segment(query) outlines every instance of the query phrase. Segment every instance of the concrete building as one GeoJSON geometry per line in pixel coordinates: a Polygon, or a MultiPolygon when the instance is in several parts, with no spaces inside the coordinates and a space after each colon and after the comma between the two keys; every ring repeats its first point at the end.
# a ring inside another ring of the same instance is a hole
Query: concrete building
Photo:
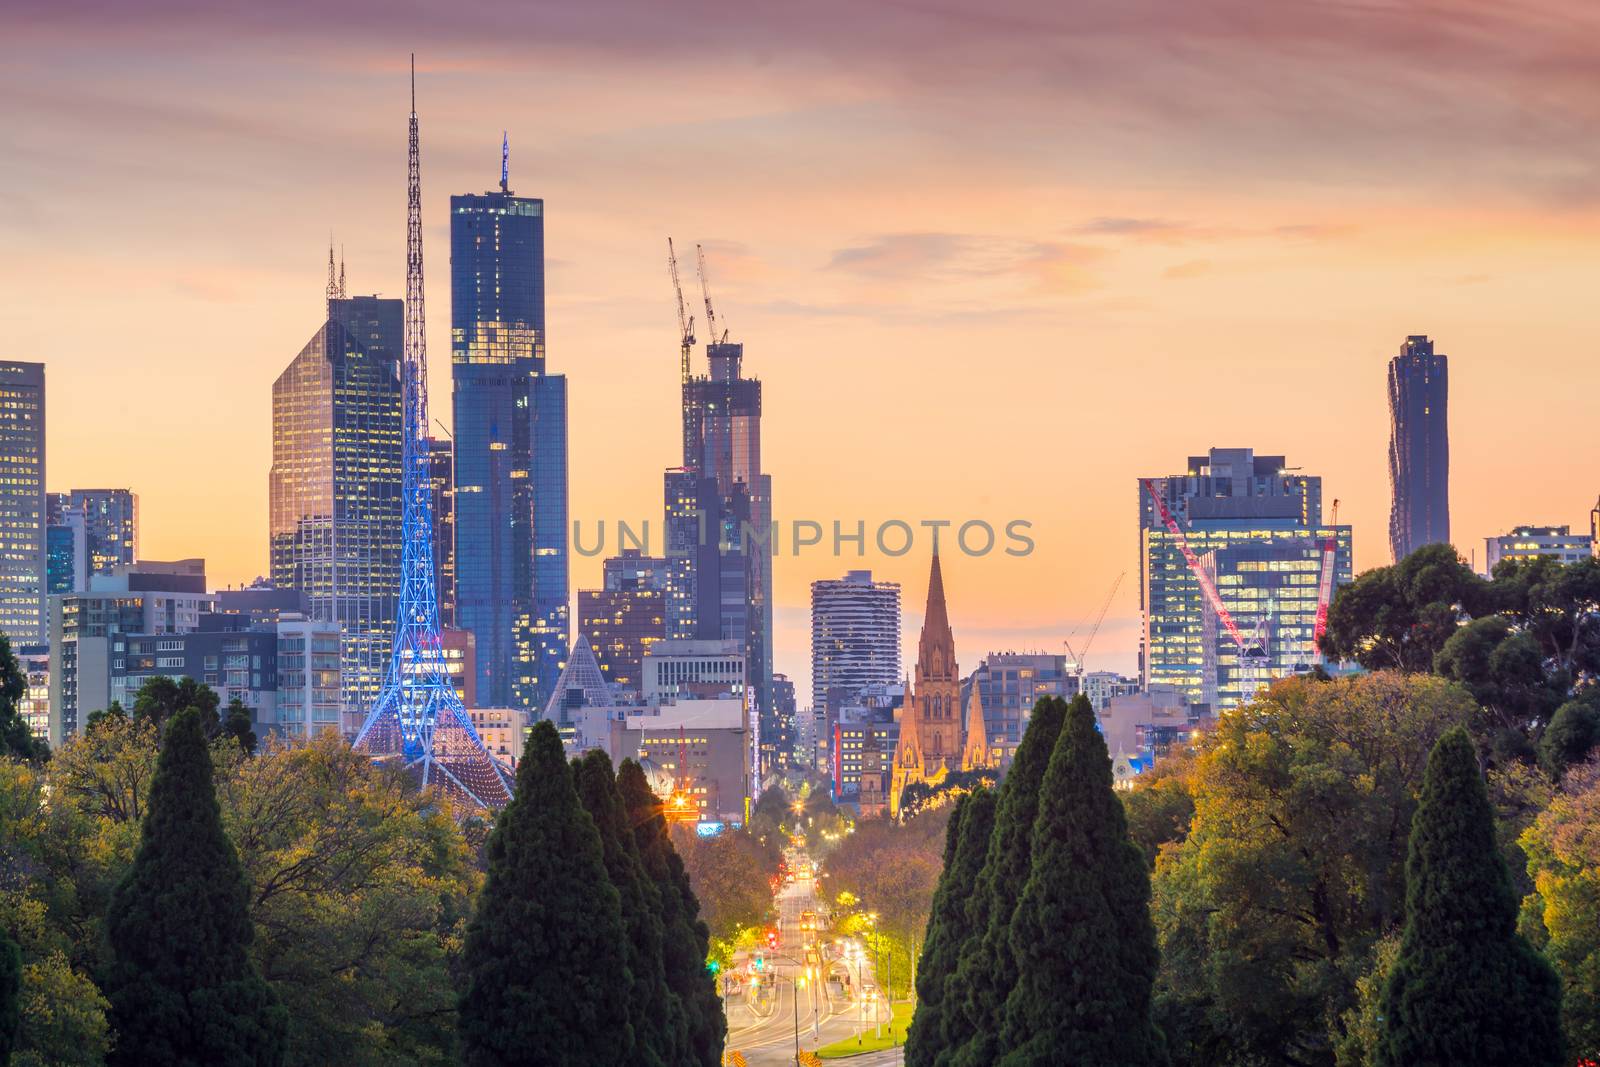
{"type": "Polygon", "coordinates": [[[39,645],[47,641],[47,600],[46,411],[45,368],[43,363],[0,361],[0,630],[14,646],[39,645]]]}
{"type": "Polygon", "coordinates": [[[198,630],[202,614],[215,611],[216,598],[206,590],[204,559],[190,559],[173,562],[142,561],[114,568],[111,575],[92,575],[88,591],[49,597],[50,700],[49,743],[56,747],[78,732],[90,712],[104,709],[112,702],[112,677],[117,661],[125,659],[129,634],[161,638],[198,630]]]}
{"type": "Polygon", "coordinates": [[[1555,559],[1566,565],[1591,557],[1594,553],[1593,537],[1572,534],[1569,526],[1516,526],[1507,534],[1486,538],[1485,573],[1491,576],[1495,568],[1502,560],[1515,559],[1519,560],[1546,557],[1555,559]]]}
{"type": "Polygon", "coordinates": [[[271,625],[277,641],[276,716],[274,727],[284,737],[304,738],[330,730],[349,732],[350,724],[343,716],[341,636],[336,626],[298,613],[284,612],[271,625]]]}
{"type": "Polygon", "coordinates": [[[468,715],[486,750],[502,762],[513,769],[517,767],[523,755],[527,733],[526,712],[519,708],[478,708],[468,707],[468,715]]]}
{"type": "Polygon", "coordinates": [[[1192,742],[1197,731],[1209,728],[1214,722],[1209,705],[1190,703],[1178,690],[1163,688],[1150,691],[1116,695],[1098,715],[1099,724],[1114,764],[1129,765],[1135,774],[1149,765],[1155,759],[1192,742]]]}
{"type": "Polygon", "coordinates": [[[871,684],[893,684],[901,679],[900,631],[901,621],[901,591],[898,582],[874,581],[870,570],[852,570],[841,579],[817,580],[811,584],[811,653],[813,693],[812,707],[824,709],[841,697],[852,702],[861,689],[871,684]]]}
{"type": "Polygon", "coordinates": [[[604,584],[601,590],[580,590],[578,594],[579,630],[587,639],[607,680],[637,692],[642,687],[641,662],[650,649],[667,636],[666,597],[668,566],[666,558],[644,556],[638,549],[629,549],[604,561],[604,584]]]}
{"type": "Polygon", "coordinates": [[[1389,460],[1392,494],[1390,533],[1392,556],[1396,561],[1423,545],[1450,542],[1449,502],[1448,381],[1448,356],[1435,353],[1433,341],[1424,335],[1411,335],[1405,340],[1398,355],[1390,361],[1388,372],[1388,396],[1391,424],[1389,460]]]}
{"type": "Polygon", "coordinates": [[[1328,592],[1351,580],[1351,527],[1323,524],[1321,479],[1288,467],[1284,456],[1258,456],[1250,449],[1213,449],[1207,455],[1190,457],[1186,474],[1139,480],[1140,542],[1140,598],[1144,621],[1140,654],[1141,688],[1175,686],[1191,700],[1225,710],[1233,701],[1225,694],[1243,692],[1248,686],[1312,667],[1320,661],[1313,640],[1317,598],[1322,594],[1323,560],[1331,562],[1328,592]]]}
{"type": "Polygon", "coordinates": [[[1069,699],[1078,693],[1078,680],[1068,656],[1042,652],[991,652],[979,663],[964,685],[963,694],[964,707],[969,708],[974,691],[978,694],[989,744],[1001,751],[1003,761],[1008,762],[1026,728],[1033,706],[1040,698],[1052,696],[1069,699]]]}
{"type": "Polygon", "coordinates": [[[1102,711],[1113,697],[1139,693],[1141,686],[1138,679],[1126,677],[1110,671],[1097,671],[1084,674],[1080,682],[1081,688],[1097,711],[1102,711]]]}

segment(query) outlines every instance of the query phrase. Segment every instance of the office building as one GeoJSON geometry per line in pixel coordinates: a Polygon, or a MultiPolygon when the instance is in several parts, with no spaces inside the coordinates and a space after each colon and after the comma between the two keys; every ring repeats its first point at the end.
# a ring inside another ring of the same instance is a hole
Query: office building
{"type": "Polygon", "coordinates": [[[85,531],[89,556],[88,566],[91,573],[109,574],[115,566],[133,563],[137,558],[139,519],[138,496],[128,489],[75,489],[68,492],[48,494],[48,521],[52,524],[65,523],[68,516],[81,516],[85,531]]]}
{"type": "Polygon", "coordinates": [[[275,729],[286,738],[304,738],[328,731],[349,732],[350,722],[344,711],[342,693],[342,645],[336,625],[293,612],[284,612],[269,626],[276,637],[277,659],[275,729]]]}
{"type": "Polygon", "coordinates": [[[499,191],[451,197],[452,362],[455,484],[455,624],[475,633],[477,692],[485,706],[538,708],[546,701],[566,654],[569,631],[568,607],[566,390],[564,377],[545,374],[544,204],[541,199],[513,195],[504,169],[499,191]]]}
{"type": "Polygon", "coordinates": [[[1103,710],[1114,697],[1136,694],[1142,690],[1138,679],[1125,677],[1110,671],[1086,672],[1079,680],[1080,689],[1089,699],[1093,707],[1098,711],[1103,710]]]}
{"type": "Polygon", "coordinates": [[[258,578],[251,585],[238,588],[226,588],[215,592],[216,610],[220,614],[239,615],[247,618],[252,626],[275,627],[280,618],[287,616],[310,616],[310,598],[300,589],[275,587],[269,580],[258,578]]]}
{"type": "Polygon", "coordinates": [[[26,690],[17,710],[20,717],[34,737],[49,742],[49,650],[45,645],[16,646],[13,650],[26,681],[26,690]]]}
{"type": "Polygon", "coordinates": [[[901,676],[900,647],[901,604],[899,583],[873,580],[870,570],[853,570],[840,579],[815,580],[811,586],[811,648],[813,708],[824,708],[841,698],[852,702],[858,692],[868,685],[897,683],[901,676]]]}
{"type": "MultiPolygon", "coordinates": [[[[130,634],[164,638],[198,630],[202,614],[214,612],[217,598],[206,591],[204,560],[190,559],[172,562],[143,561],[115,567],[111,575],[92,575],[89,590],[49,597],[49,744],[57,747],[79,731],[90,713],[107,708],[112,699],[112,672],[125,656],[130,634]]],[[[155,648],[159,663],[163,650],[155,648]]]]}
{"type": "Polygon", "coordinates": [[[669,635],[677,639],[740,640],[748,662],[752,700],[756,710],[755,741],[763,766],[777,766],[792,749],[792,725],[779,720],[772,696],[772,501],[770,476],[763,472],[761,453],[762,382],[742,376],[743,344],[720,340],[707,345],[710,375],[692,377],[682,384],[684,447],[683,465],[666,473],[666,542],[673,569],[669,584],[669,635]]]}
{"type": "Polygon", "coordinates": [[[304,593],[311,618],[337,625],[342,632],[342,698],[351,719],[364,714],[381,688],[393,642],[401,557],[402,426],[400,361],[404,342],[404,309],[402,300],[336,296],[328,300],[326,320],[273,384],[273,455],[269,481],[271,584],[304,593]]]}
{"type": "Polygon", "coordinates": [[[664,558],[643,556],[638,549],[628,549],[604,562],[604,588],[578,591],[579,630],[592,646],[606,680],[637,692],[642,684],[640,671],[643,658],[652,646],[666,637],[666,593],[668,565],[664,558]]]}
{"type": "Polygon", "coordinates": [[[963,684],[963,706],[969,709],[974,691],[978,694],[988,743],[1002,752],[1002,762],[1008,762],[1026,729],[1034,705],[1040,698],[1055,697],[1069,699],[1078,692],[1078,679],[1067,655],[1041,652],[996,652],[987,655],[963,684]]]}
{"type": "Polygon", "coordinates": [[[1593,542],[1590,536],[1572,534],[1569,526],[1517,526],[1509,533],[1486,539],[1485,573],[1492,575],[1495,568],[1502,560],[1514,559],[1519,560],[1546,557],[1555,559],[1563,564],[1578,562],[1593,555],[1593,542]]]}
{"type": "Polygon", "coordinates": [[[48,525],[46,531],[47,555],[46,582],[47,594],[71,593],[86,589],[89,575],[89,551],[84,515],[77,513],[66,513],[48,525]]]}
{"type": "Polygon", "coordinates": [[[277,725],[278,637],[273,629],[254,629],[245,617],[203,611],[194,629],[180,632],[130,632],[113,636],[109,681],[110,699],[131,711],[141,688],[154,677],[165,677],[176,680],[188,677],[205,684],[217,693],[221,710],[237,699],[250,710],[252,725],[260,736],[277,725]]]}
{"type": "Polygon", "coordinates": [[[1120,694],[1110,699],[1105,708],[1098,711],[1097,718],[1113,762],[1126,757],[1134,757],[1133,770],[1148,768],[1155,759],[1192,744],[1198,732],[1209,728],[1214,722],[1209,705],[1189,703],[1179,691],[1160,688],[1150,691],[1120,694]]]}
{"type": "Polygon", "coordinates": [[[427,438],[428,466],[434,528],[434,571],[441,626],[454,626],[455,565],[454,560],[454,487],[453,444],[449,439],[427,438]]]}
{"type": "Polygon", "coordinates": [[[775,718],[780,725],[780,734],[788,746],[781,758],[786,764],[796,759],[800,752],[799,727],[799,717],[795,683],[784,674],[778,673],[772,676],[771,687],[775,718]]]}
{"type": "Polygon", "coordinates": [[[45,368],[43,363],[0,361],[0,632],[15,646],[44,644],[46,640],[47,557],[45,476],[46,464],[46,411],[45,368]]]}
{"type": "Polygon", "coordinates": [[[1392,556],[1397,561],[1423,545],[1450,542],[1448,475],[1449,469],[1448,414],[1448,356],[1435,354],[1433,341],[1424,335],[1410,335],[1388,367],[1388,395],[1391,424],[1389,465],[1392,493],[1390,532],[1392,556]]]}
{"type": "Polygon", "coordinates": [[[1190,456],[1185,474],[1138,480],[1140,524],[1140,601],[1144,624],[1140,650],[1141,688],[1170,685],[1194,702],[1205,702],[1220,710],[1232,705],[1218,693],[1238,694],[1253,684],[1320,663],[1313,642],[1317,600],[1351,578],[1351,528],[1323,524],[1321,479],[1288,467],[1284,456],[1261,456],[1248,449],[1213,449],[1205,456],[1190,456]],[[1322,587],[1323,562],[1332,546],[1329,587],[1322,587]],[[1212,610],[1220,602],[1227,615],[1212,610]]]}

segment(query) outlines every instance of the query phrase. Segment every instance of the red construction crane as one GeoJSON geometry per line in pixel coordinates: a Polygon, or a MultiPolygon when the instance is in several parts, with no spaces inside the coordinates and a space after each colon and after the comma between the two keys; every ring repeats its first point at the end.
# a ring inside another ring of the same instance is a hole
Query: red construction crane
{"type": "Polygon", "coordinates": [[[1190,547],[1182,530],[1172,515],[1163,498],[1156,490],[1151,479],[1140,479],[1157,508],[1160,516],[1169,533],[1174,539],[1202,590],[1204,596],[1231,637],[1242,651],[1247,650],[1247,641],[1222,601],[1215,584],[1206,572],[1202,563],[1190,547]]]}
{"type": "Polygon", "coordinates": [[[1331,599],[1336,564],[1337,546],[1336,534],[1324,539],[1313,640],[1313,651],[1320,651],[1320,640],[1326,630],[1329,606],[1331,599]]]}

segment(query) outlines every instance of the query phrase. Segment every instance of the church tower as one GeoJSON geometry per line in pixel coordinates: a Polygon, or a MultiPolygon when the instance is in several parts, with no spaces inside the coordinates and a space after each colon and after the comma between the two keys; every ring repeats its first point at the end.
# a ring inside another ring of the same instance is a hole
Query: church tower
{"type": "MultiPolygon", "coordinates": [[[[913,681],[907,687],[891,775],[890,814],[898,814],[901,789],[913,782],[938,783],[948,774],[962,771],[973,757],[966,751],[965,724],[961,715],[960,675],[947,610],[939,555],[936,547],[932,558],[925,615],[920,637],[913,681]]],[[[980,732],[979,744],[986,748],[980,732]]]]}

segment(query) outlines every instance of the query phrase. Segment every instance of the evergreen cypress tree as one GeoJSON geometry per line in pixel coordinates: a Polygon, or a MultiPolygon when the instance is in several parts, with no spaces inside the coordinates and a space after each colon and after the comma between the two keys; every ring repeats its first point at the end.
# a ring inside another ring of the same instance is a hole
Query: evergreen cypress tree
{"type": "Polygon", "coordinates": [[[11,1054],[15,1048],[21,1024],[20,1003],[22,960],[19,948],[6,931],[0,927],[0,1067],[10,1063],[11,1054]]]}
{"type": "Polygon", "coordinates": [[[1031,838],[1042,780],[1066,718],[1066,702],[1051,696],[1037,701],[1000,793],[987,855],[969,906],[970,935],[961,952],[956,974],[946,986],[944,1022],[946,1042],[936,1061],[940,1066],[992,1067],[996,1059],[1005,1004],[1017,975],[1008,934],[1013,912],[1030,870],[1031,838]]]}
{"type": "Polygon", "coordinates": [[[487,845],[488,875],[467,933],[464,956],[467,985],[460,1003],[460,1035],[467,1067],[506,1067],[541,1064],[604,1067],[624,1062],[634,1042],[626,1002],[633,982],[624,958],[626,940],[618,893],[608,878],[601,841],[592,818],[581,805],[554,725],[543,720],[530,731],[513,798],[498,818],[487,845]]]}
{"type": "Polygon", "coordinates": [[[1031,845],[1031,869],[1008,934],[1019,976],[1007,1000],[1002,1037],[1003,1067],[1040,1067],[1062,1063],[1115,1067],[1150,1067],[1165,1061],[1164,1045],[1151,1022],[1152,992],[1159,961],[1155,930],[1149,914],[1150,881],[1143,855],[1129,838],[1124,810],[1114,791],[1111,761],[1088,698],[1080,694],[1073,699],[1043,781],[1031,845]]]}
{"type": "Polygon", "coordinates": [[[646,876],[660,889],[664,939],[664,974],[685,1029],[686,1051],[676,1064],[720,1067],[727,1027],[715,980],[707,968],[710,932],[698,916],[699,907],[680,858],[670,842],[659,799],[651,790],[638,763],[625,759],[618,774],[618,787],[633,830],[646,876]]]}
{"type": "Polygon", "coordinates": [[[1458,727],[1443,735],[1430,754],[1418,807],[1413,818],[1407,867],[1406,921],[1398,957],[1382,996],[1382,1025],[1374,1062],[1380,1067],[1555,1067],[1563,1062],[1564,1042],[1560,1024],[1560,985],[1554,970],[1515,931],[1518,907],[1495,836],[1493,814],[1472,743],[1465,730],[1458,727]]]}
{"type": "Polygon", "coordinates": [[[601,839],[604,861],[611,882],[619,890],[622,916],[627,935],[625,958],[633,983],[627,999],[635,1046],[625,1062],[660,1067],[673,1063],[678,1047],[665,1008],[670,996],[665,981],[660,891],[646,878],[636,842],[618,789],[610,758],[604,751],[592,750],[576,764],[576,781],[579,798],[595,822],[601,839]]]}
{"type": "Polygon", "coordinates": [[[959,953],[969,938],[968,907],[987,854],[997,801],[995,791],[980,788],[960,799],[947,830],[944,867],[932,904],[926,937],[916,974],[917,1008],[906,1040],[905,1059],[906,1067],[931,1067],[946,1044],[944,1017],[946,990],[959,961],[959,953]]]}
{"type": "Polygon", "coordinates": [[[149,806],[134,862],[113,893],[105,924],[112,959],[100,984],[111,1005],[116,1042],[110,1061],[114,1065],[194,1065],[198,1067],[267,1067],[283,1063],[287,1015],[248,955],[255,931],[248,910],[248,888],[233,847],[224,832],[214,788],[212,765],[200,710],[188,708],[171,717],[151,787],[149,806]]]}

